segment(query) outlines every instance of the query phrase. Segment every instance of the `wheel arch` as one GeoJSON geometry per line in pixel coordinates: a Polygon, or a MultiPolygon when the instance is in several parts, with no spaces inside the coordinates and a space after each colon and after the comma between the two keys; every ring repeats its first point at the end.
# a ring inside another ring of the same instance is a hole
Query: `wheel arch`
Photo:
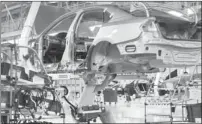
{"type": "MultiPolygon", "coordinates": [[[[104,44],[111,44],[113,43],[108,40],[102,40],[102,41],[95,43],[97,44],[92,44],[89,49],[86,59],[87,65],[88,70],[91,70],[91,61],[93,56],[93,52],[98,52],[96,50],[103,47],[101,46],[104,46],[104,44]]],[[[106,48],[102,48],[104,49],[106,49],[106,48]]]]}

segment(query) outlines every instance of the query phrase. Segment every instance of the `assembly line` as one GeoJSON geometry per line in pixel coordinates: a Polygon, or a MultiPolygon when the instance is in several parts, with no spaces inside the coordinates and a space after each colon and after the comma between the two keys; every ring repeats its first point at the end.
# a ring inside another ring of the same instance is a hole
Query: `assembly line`
{"type": "MultiPolygon", "coordinates": [[[[1,24],[1,84],[0,82],[1,123],[101,123],[186,123],[190,122],[195,123],[201,123],[201,81],[201,17],[197,14],[201,12],[191,8],[179,9],[169,8],[169,2],[164,5],[160,6],[160,2],[108,2],[107,4],[103,2],[84,2],[81,7],[77,1],[74,2],[13,2],[2,2],[1,20],[5,19],[1,24]],[[11,31],[9,26],[4,26],[8,21],[12,22],[15,26],[19,24],[18,29],[11,31]],[[21,14],[18,19],[13,19],[12,15],[16,14],[19,10],[21,14]],[[188,15],[185,10],[191,12],[192,16],[188,15]],[[17,4],[19,9],[13,9],[17,4]],[[61,7],[52,7],[56,4],[61,7]],[[77,7],[70,5],[75,3],[77,7]],[[18,23],[14,21],[22,19],[18,23]]],[[[181,4],[184,2],[175,2],[173,4],[181,4]]],[[[201,4],[199,1],[199,8],[201,11],[201,4]]]]}

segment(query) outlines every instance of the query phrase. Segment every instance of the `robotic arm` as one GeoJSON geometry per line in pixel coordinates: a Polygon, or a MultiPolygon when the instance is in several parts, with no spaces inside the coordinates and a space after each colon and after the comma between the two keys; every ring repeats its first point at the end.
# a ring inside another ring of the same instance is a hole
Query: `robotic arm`
{"type": "MultiPolygon", "coordinates": [[[[80,98],[77,106],[73,105],[64,95],[63,97],[68,104],[69,104],[71,109],[71,113],[74,119],[78,122],[88,122],[88,123],[93,120],[95,122],[97,117],[101,117],[100,118],[103,123],[114,123],[114,121],[111,115],[113,115],[107,109],[98,105],[93,105],[94,99],[97,92],[104,89],[115,77],[114,75],[109,75],[105,77],[104,81],[100,85],[96,85],[96,81],[93,74],[91,75],[91,74],[86,76],[89,78],[84,78],[84,80],[86,84],[83,92],[81,98],[80,98]]],[[[66,87],[67,92],[65,93],[68,93],[68,89],[66,87]]]]}

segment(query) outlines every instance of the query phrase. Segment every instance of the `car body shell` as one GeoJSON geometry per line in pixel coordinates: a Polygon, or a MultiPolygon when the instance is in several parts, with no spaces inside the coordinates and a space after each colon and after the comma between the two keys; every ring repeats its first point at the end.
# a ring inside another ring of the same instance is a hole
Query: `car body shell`
{"type": "MultiPolygon", "coordinates": [[[[67,63],[72,63],[74,58],[73,54],[75,35],[76,28],[78,27],[80,17],[83,13],[100,9],[106,11],[110,13],[111,19],[100,27],[99,31],[96,36],[92,42],[85,61],[89,70],[99,71],[99,67],[105,67],[109,69],[110,64],[112,73],[139,72],[155,72],[159,71],[159,68],[176,67],[191,66],[201,64],[201,43],[196,40],[186,40],[168,39],[162,36],[160,31],[156,25],[158,36],[156,37],[153,36],[152,32],[144,32],[142,28],[146,23],[150,23],[155,22],[155,17],[135,17],[117,7],[109,5],[100,5],[86,8],[73,12],[68,13],[61,16],[52,23],[38,36],[40,46],[41,48],[43,40],[39,38],[41,38],[45,35],[56,25],[61,21],[70,16],[75,15],[75,17],[70,27],[67,32],[66,41],[66,47],[61,61],[67,63]],[[133,52],[126,52],[126,46],[135,46],[137,49],[133,52]],[[103,62],[96,62],[96,56],[99,56],[99,59],[104,58],[106,60],[99,60],[103,62]]],[[[38,51],[42,58],[42,51],[38,51]]]]}

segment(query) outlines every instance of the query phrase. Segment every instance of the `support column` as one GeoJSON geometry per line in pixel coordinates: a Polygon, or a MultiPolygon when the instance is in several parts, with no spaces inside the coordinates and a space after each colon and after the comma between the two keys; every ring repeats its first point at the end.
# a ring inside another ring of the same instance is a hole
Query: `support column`
{"type": "Polygon", "coordinates": [[[156,75],[156,78],[154,84],[154,94],[155,96],[159,96],[158,90],[158,86],[160,78],[162,74],[162,72],[158,72],[156,75]]]}
{"type": "MultiPolygon", "coordinates": [[[[0,1],[0,54],[1,52],[1,22],[2,8],[2,3],[0,1]]],[[[1,68],[0,70],[0,124],[1,124],[1,68]]],[[[1,58],[0,60],[0,66],[1,64],[1,58]]]]}
{"type": "MultiPolygon", "coordinates": [[[[28,41],[32,31],[35,20],[40,6],[41,2],[32,2],[29,12],[24,25],[23,29],[21,33],[21,37],[19,41],[19,45],[22,46],[28,46],[28,41]]],[[[23,55],[26,55],[28,53],[28,49],[26,48],[20,48],[19,55],[19,59],[21,60],[23,59],[23,55]]]]}

